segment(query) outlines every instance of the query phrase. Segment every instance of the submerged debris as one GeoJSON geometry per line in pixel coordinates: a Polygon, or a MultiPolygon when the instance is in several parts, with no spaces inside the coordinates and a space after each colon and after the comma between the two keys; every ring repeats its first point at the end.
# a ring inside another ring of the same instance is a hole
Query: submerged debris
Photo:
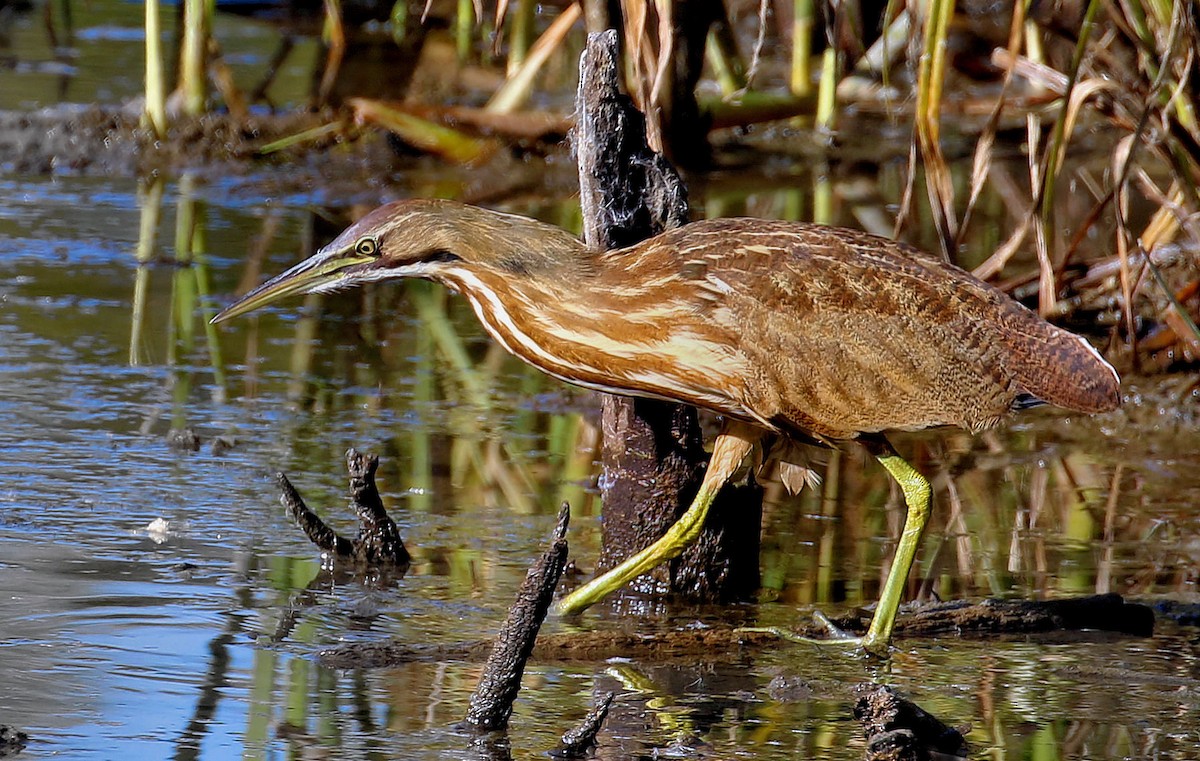
{"type": "Polygon", "coordinates": [[[900,696],[891,687],[865,684],[855,690],[858,695],[853,714],[861,722],[868,745],[866,757],[869,761],[921,761],[933,758],[966,758],[969,750],[963,735],[967,731],[950,727],[912,702],[900,696]]]}
{"type": "Polygon", "coordinates": [[[615,696],[613,692],[608,692],[577,726],[562,735],[560,748],[550,754],[558,758],[572,759],[584,757],[596,742],[596,737],[603,725],[615,696]]]}
{"type": "MultiPolygon", "coordinates": [[[[166,435],[166,441],[169,448],[182,452],[198,452],[204,443],[205,439],[191,428],[171,428],[166,435]]],[[[209,440],[210,452],[215,456],[219,456],[232,449],[238,444],[234,436],[221,434],[213,437],[209,440]]]]}
{"type": "MultiPolygon", "coordinates": [[[[715,661],[744,658],[747,651],[777,645],[787,639],[774,630],[747,630],[711,628],[678,630],[665,632],[583,631],[545,635],[538,639],[531,657],[541,662],[600,662],[613,658],[627,658],[659,662],[700,657],[715,661]]],[[[479,662],[489,653],[490,642],[481,640],[447,644],[412,643],[396,639],[377,642],[351,642],[321,651],[317,656],[322,666],[339,669],[386,668],[406,663],[452,660],[479,662]]]]}
{"type": "Polygon", "coordinates": [[[26,748],[28,741],[28,735],[7,725],[0,724],[0,758],[15,755],[26,748]]]}
{"type": "Polygon", "coordinates": [[[378,466],[378,456],[365,455],[352,448],[346,451],[346,464],[349,475],[351,503],[360,521],[360,533],[353,541],[340,536],[305,505],[299,494],[283,473],[277,473],[276,478],[283,493],[281,499],[282,503],[310,540],[325,552],[333,561],[348,560],[367,566],[407,566],[411,559],[394,522],[386,512],[373,478],[378,466]]]}
{"type": "MultiPolygon", "coordinates": [[[[1152,635],[1153,613],[1148,606],[1124,601],[1119,595],[1111,594],[1052,601],[986,600],[978,602],[956,601],[925,605],[899,612],[895,633],[896,638],[951,635],[981,638],[1094,630],[1102,637],[1112,633],[1139,636],[1152,635]]],[[[801,638],[812,639],[827,633],[825,627],[816,624],[795,630],[721,628],[685,629],[662,632],[584,631],[548,635],[539,638],[531,656],[542,662],[602,661],[618,657],[656,661],[701,657],[714,661],[742,658],[746,653],[801,638]]],[[[417,661],[459,660],[479,662],[489,650],[487,640],[437,645],[390,640],[378,642],[352,642],[319,652],[320,663],[331,668],[382,668],[417,661]]],[[[835,624],[847,628],[863,623],[855,617],[835,619],[835,624]]]]}
{"type": "Polygon", "coordinates": [[[808,680],[798,676],[781,674],[773,677],[767,686],[767,694],[774,700],[778,702],[798,702],[810,700],[814,694],[813,686],[808,680]]]}
{"type": "Polygon", "coordinates": [[[201,437],[189,428],[172,428],[167,435],[167,443],[170,448],[186,452],[195,452],[199,451],[201,444],[201,437]]]}
{"type": "Polygon", "coordinates": [[[569,507],[565,502],[561,508],[550,546],[530,569],[496,639],[479,684],[472,696],[465,721],[467,726],[482,732],[506,729],[526,664],[533,651],[535,639],[548,611],[566,562],[568,547],[565,537],[569,518],[569,507]]]}
{"type": "MultiPolygon", "coordinates": [[[[925,637],[952,633],[962,636],[982,636],[1044,633],[1089,630],[1137,636],[1152,636],[1154,626],[1154,613],[1148,606],[1126,601],[1118,594],[1101,594],[1068,599],[1039,601],[989,599],[979,602],[960,600],[921,605],[902,614],[896,619],[896,636],[925,637]]],[[[833,620],[838,627],[863,632],[871,619],[868,612],[833,620]]]]}

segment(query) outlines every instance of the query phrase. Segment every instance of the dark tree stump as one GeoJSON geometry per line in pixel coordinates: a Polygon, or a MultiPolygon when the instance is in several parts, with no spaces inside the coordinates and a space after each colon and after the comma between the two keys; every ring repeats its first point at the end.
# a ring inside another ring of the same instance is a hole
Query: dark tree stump
{"type": "MultiPolygon", "coordinates": [[[[667,160],[649,149],[645,136],[645,120],[618,85],[618,39],[615,31],[590,35],[580,66],[581,72],[573,146],[578,160],[586,242],[592,247],[606,249],[630,245],[687,222],[689,214],[683,181],[667,160]]],[[[599,570],[610,568],[656,540],[688,507],[702,477],[706,461],[698,415],[694,408],[650,400],[608,396],[603,400],[603,544],[599,570]]],[[[640,578],[634,585],[639,592],[680,593],[695,601],[726,601],[749,598],[759,587],[758,554],[761,517],[761,489],[749,487],[738,490],[727,489],[714,505],[701,538],[680,557],[640,578]]]]}
{"type": "Polygon", "coordinates": [[[476,731],[488,732],[507,729],[526,664],[533,650],[537,635],[552,602],[554,593],[566,564],[568,545],[565,537],[569,518],[569,505],[563,503],[550,546],[530,569],[496,638],[479,683],[471,698],[465,724],[476,731]]]}
{"type": "Polygon", "coordinates": [[[411,557],[404,545],[397,527],[384,508],[374,478],[378,465],[378,456],[362,454],[352,448],[346,452],[346,464],[349,476],[352,507],[360,521],[360,532],[354,540],[344,538],[322,521],[319,516],[307,507],[294,487],[282,472],[275,475],[282,492],[281,500],[288,512],[314,544],[324,551],[331,561],[348,561],[367,566],[407,567],[411,557]]]}
{"type": "MultiPolygon", "coordinates": [[[[702,114],[696,95],[696,87],[703,73],[709,31],[714,25],[729,24],[725,4],[720,0],[676,0],[669,5],[669,16],[657,23],[669,25],[672,45],[663,80],[656,101],[643,106],[658,110],[663,149],[677,165],[691,169],[708,168],[712,163],[712,151],[708,138],[710,127],[708,116],[702,114]]],[[[623,27],[625,20],[619,0],[584,0],[586,25],[590,34],[623,27]]],[[[647,86],[641,97],[650,98],[647,86]]],[[[617,38],[618,47],[623,40],[617,38]]]]}

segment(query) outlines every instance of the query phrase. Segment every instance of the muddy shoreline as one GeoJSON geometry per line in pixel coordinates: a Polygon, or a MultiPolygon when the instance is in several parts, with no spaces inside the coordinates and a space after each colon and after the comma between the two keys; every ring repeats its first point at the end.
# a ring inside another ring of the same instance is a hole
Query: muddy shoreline
{"type": "Polygon", "coordinates": [[[292,112],[254,115],[242,120],[220,113],[173,120],[167,137],[159,141],[141,122],[140,107],[135,103],[118,106],[66,104],[34,111],[0,111],[0,176],[91,176],[148,179],[186,174],[236,187],[248,197],[278,197],[301,194],[317,205],[375,204],[396,194],[395,187],[412,187],[412,175],[427,175],[462,188],[462,199],[475,203],[529,193],[576,193],[573,160],[565,143],[538,146],[545,153],[514,149],[491,157],[484,166],[456,166],[437,158],[408,152],[383,130],[350,127],[267,154],[264,146],[337,121],[337,113],[292,112]]]}

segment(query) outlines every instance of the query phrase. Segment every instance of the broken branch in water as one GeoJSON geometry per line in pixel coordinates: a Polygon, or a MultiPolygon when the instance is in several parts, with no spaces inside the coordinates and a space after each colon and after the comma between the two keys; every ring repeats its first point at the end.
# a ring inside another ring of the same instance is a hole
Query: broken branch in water
{"type": "Polygon", "coordinates": [[[867,761],[895,761],[899,759],[967,758],[968,747],[963,735],[965,731],[950,727],[912,702],[898,695],[891,687],[866,684],[855,689],[858,696],[853,713],[862,725],[868,746],[866,755],[867,761]]]}
{"type": "Polygon", "coordinates": [[[578,725],[564,734],[561,739],[561,746],[550,754],[554,757],[572,759],[586,757],[591,748],[596,744],[596,738],[606,718],[615,696],[613,692],[608,692],[600,701],[584,718],[578,725]]]}
{"type": "Polygon", "coordinates": [[[346,451],[346,464],[349,475],[351,505],[360,520],[360,533],[353,541],[342,537],[322,521],[319,516],[307,507],[297,491],[282,472],[275,475],[282,492],[281,500],[288,512],[309,538],[333,560],[351,561],[370,566],[407,566],[411,559],[394,522],[386,512],[373,478],[378,466],[378,457],[361,453],[352,448],[346,451]]]}
{"type": "Polygon", "coordinates": [[[549,609],[554,593],[566,564],[568,546],[565,536],[569,519],[569,507],[565,502],[561,508],[550,546],[530,569],[496,639],[477,688],[471,698],[466,720],[467,725],[478,731],[502,730],[507,727],[526,664],[533,650],[538,631],[549,609]]]}

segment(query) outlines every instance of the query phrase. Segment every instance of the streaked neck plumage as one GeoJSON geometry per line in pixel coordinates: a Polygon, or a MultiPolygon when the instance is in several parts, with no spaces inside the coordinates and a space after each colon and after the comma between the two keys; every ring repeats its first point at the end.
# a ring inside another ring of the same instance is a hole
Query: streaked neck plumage
{"type": "Polygon", "coordinates": [[[446,224],[442,213],[426,222],[412,217],[410,224],[431,227],[421,234],[431,236],[452,255],[420,275],[443,283],[467,297],[488,333],[512,354],[562,380],[598,390],[676,400],[682,399],[728,413],[746,415],[730,405],[721,385],[735,384],[735,375],[744,369],[727,353],[704,343],[687,328],[694,303],[672,296],[677,279],[667,261],[658,261],[662,251],[640,247],[600,253],[588,249],[582,242],[558,228],[524,218],[468,207],[454,209],[452,225],[446,224]],[[676,347],[669,353],[677,359],[682,345],[691,347],[682,354],[689,360],[672,369],[664,363],[668,343],[676,347]],[[641,276],[648,271],[656,276],[647,281],[641,276]]]}

